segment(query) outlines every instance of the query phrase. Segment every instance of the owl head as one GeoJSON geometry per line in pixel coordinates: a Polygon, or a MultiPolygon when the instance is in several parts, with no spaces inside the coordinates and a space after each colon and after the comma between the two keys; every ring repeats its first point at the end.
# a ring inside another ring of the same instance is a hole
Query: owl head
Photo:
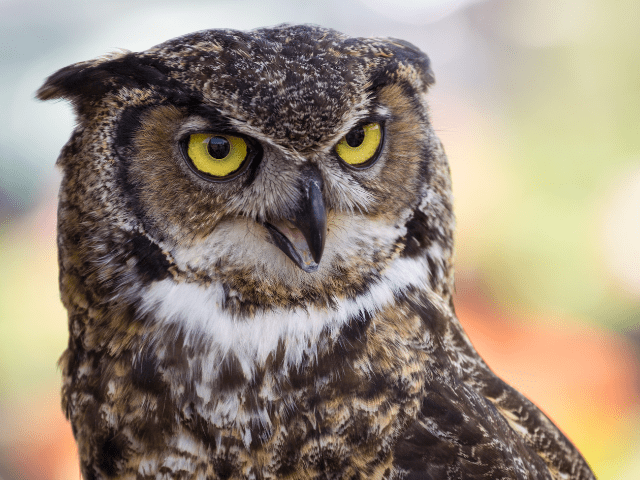
{"type": "Polygon", "coordinates": [[[37,94],[40,99],[64,98],[73,102],[79,123],[58,161],[64,173],[59,220],[67,255],[60,255],[69,268],[87,267],[89,280],[108,295],[126,295],[127,288],[168,278],[198,285],[221,284],[224,307],[237,311],[260,308],[332,304],[336,299],[361,294],[382,277],[396,259],[406,259],[426,273],[432,290],[446,297],[452,289],[453,220],[448,166],[442,147],[430,124],[425,96],[434,79],[427,56],[410,43],[394,39],[354,38],[320,27],[286,25],[253,31],[207,30],[172,40],[140,53],[120,53],[66,67],[50,77],[37,94]]]}

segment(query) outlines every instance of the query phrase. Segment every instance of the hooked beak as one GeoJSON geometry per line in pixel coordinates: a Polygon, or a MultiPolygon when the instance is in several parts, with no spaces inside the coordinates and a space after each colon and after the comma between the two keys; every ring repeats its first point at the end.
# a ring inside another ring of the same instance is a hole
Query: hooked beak
{"type": "Polygon", "coordinates": [[[301,188],[302,195],[297,209],[292,218],[272,223],[264,222],[264,225],[270,233],[274,243],[280,249],[299,267],[307,273],[315,272],[318,268],[324,249],[326,234],[326,212],[322,194],[322,179],[318,170],[314,168],[310,168],[304,172],[301,188]]]}

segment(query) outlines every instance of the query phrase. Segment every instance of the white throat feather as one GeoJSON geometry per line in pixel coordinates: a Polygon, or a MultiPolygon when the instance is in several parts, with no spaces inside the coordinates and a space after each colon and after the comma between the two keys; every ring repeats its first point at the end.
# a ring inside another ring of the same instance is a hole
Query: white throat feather
{"type": "MultiPolygon", "coordinates": [[[[333,339],[345,323],[372,315],[393,303],[398,295],[411,288],[429,291],[429,268],[425,259],[396,258],[381,274],[380,278],[365,292],[352,298],[335,298],[334,307],[319,308],[315,307],[258,311],[252,318],[233,315],[222,307],[224,292],[221,284],[215,282],[205,287],[194,283],[178,282],[171,278],[154,282],[141,292],[141,313],[149,315],[163,326],[178,326],[186,344],[203,341],[209,347],[211,363],[218,362],[230,353],[235,354],[246,375],[251,375],[255,365],[264,364],[270,354],[276,352],[281,341],[285,344],[284,368],[299,366],[306,356],[313,358],[317,355],[317,345],[322,333],[327,332],[333,339]]],[[[218,366],[212,363],[207,370],[214,376],[218,366]]]]}

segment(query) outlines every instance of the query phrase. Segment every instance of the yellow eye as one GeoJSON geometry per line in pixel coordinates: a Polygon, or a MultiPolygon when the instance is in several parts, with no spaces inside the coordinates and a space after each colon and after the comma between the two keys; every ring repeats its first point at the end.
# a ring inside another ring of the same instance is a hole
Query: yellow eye
{"type": "Polygon", "coordinates": [[[350,131],[336,146],[336,152],[340,158],[350,165],[357,166],[361,166],[373,158],[378,151],[382,140],[382,129],[380,123],[376,122],[357,126],[350,131]]]}
{"type": "Polygon", "coordinates": [[[187,153],[196,169],[201,172],[214,177],[225,177],[235,172],[240,168],[247,157],[247,144],[243,138],[231,135],[223,134],[192,134],[189,139],[187,153]]]}

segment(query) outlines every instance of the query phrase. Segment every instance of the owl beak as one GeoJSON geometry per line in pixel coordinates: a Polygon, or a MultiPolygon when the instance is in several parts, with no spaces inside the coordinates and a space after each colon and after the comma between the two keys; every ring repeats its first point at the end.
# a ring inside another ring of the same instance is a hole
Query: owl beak
{"type": "Polygon", "coordinates": [[[270,233],[275,244],[299,267],[306,272],[311,273],[317,270],[323,253],[326,235],[326,211],[322,195],[322,179],[319,172],[315,168],[305,171],[301,186],[301,195],[300,203],[292,218],[272,223],[265,222],[264,225],[270,233]]]}

